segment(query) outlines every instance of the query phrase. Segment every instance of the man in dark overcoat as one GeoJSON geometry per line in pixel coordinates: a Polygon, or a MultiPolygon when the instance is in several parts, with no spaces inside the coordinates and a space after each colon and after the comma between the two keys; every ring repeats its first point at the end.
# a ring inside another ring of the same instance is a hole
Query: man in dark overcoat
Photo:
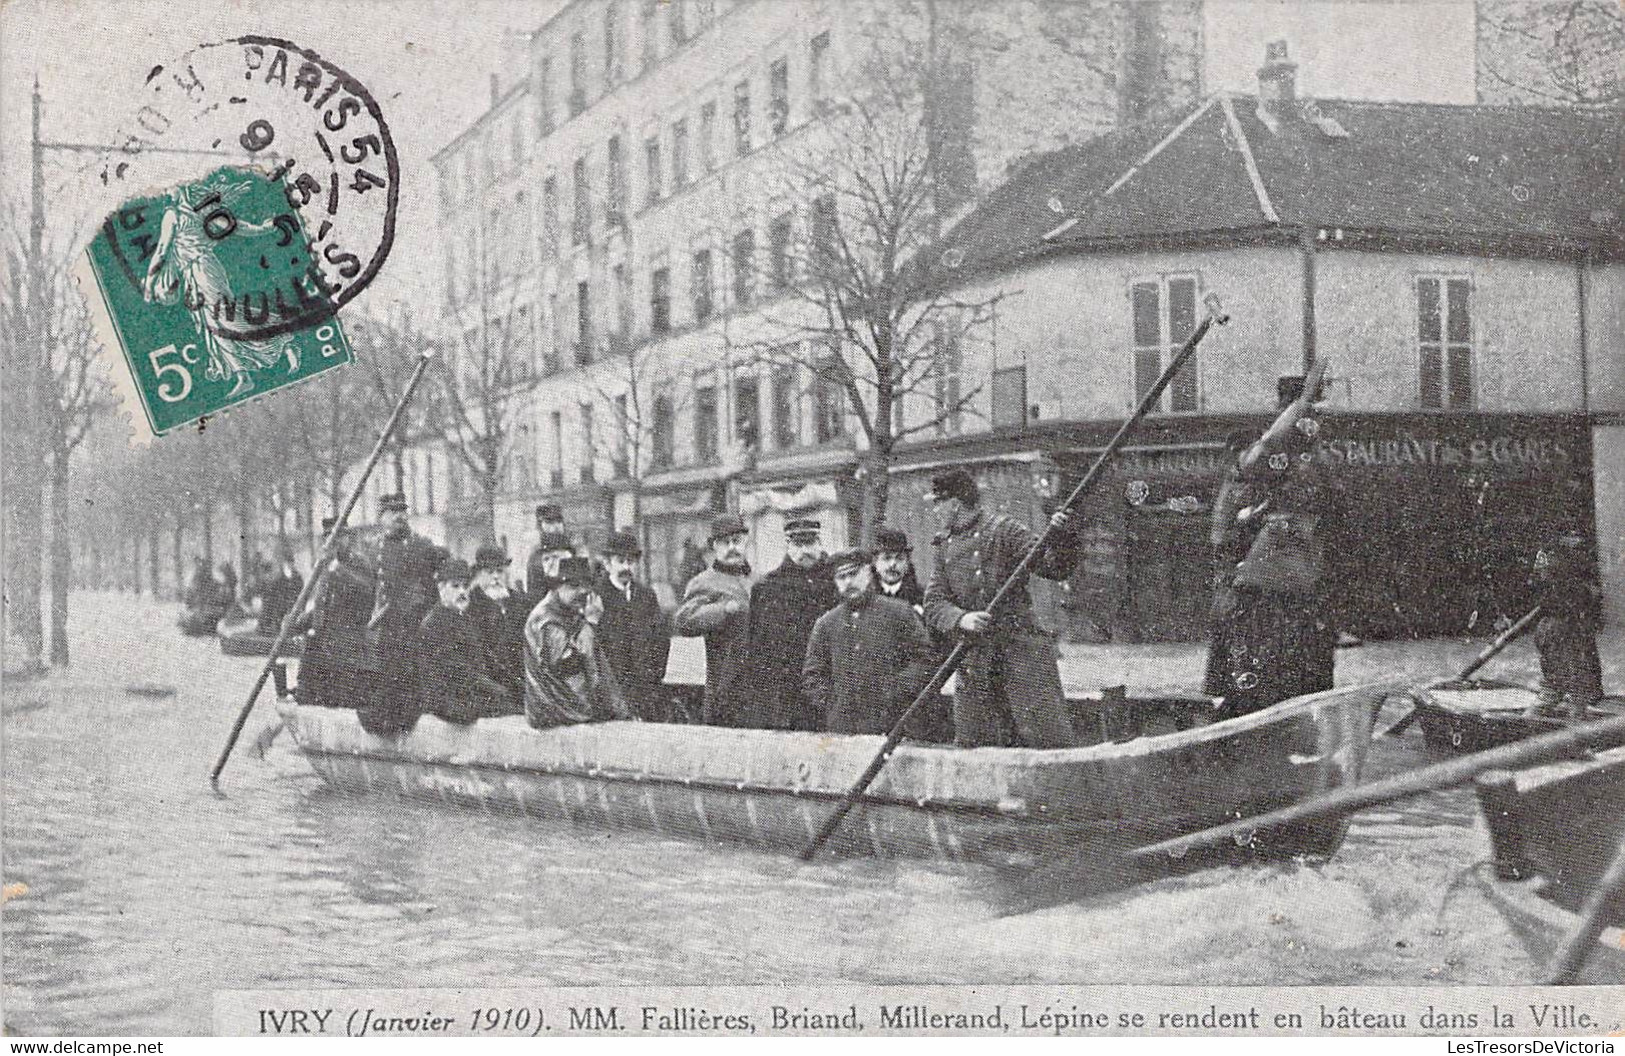
{"type": "Polygon", "coordinates": [[[412,672],[413,646],[421,620],[435,599],[434,572],[445,555],[437,546],[410,529],[404,494],[389,494],[380,501],[380,520],[385,530],[379,548],[373,611],[367,625],[367,643],[378,682],[374,702],[359,715],[363,727],[374,733],[388,733],[410,728],[416,718],[416,695],[412,672]]]}
{"type": "Polygon", "coordinates": [[[703,722],[708,725],[731,726],[742,725],[735,711],[735,683],[750,686],[755,680],[749,649],[749,611],[753,573],[744,553],[749,530],[736,514],[723,514],[713,519],[709,528],[708,547],[711,565],[686,583],[683,600],[673,618],[675,633],[685,636],[703,636],[705,643],[706,681],[702,711],[703,722]]]}
{"type": "Polygon", "coordinates": [[[661,689],[670,652],[670,639],[659,601],[652,589],[635,577],[642,550],[633,532],[613,532],[603,552],[604,568],[596,589],[601,605],[598,627],[598,645],[617,678],[628,705],[638,716],[652,720],[666,717],[661,689]]]}
{"type": "Polygon", "coordinates": [[[1593,561],[1588,554],[1584,534],[1574,528],[1559,531],[1536,555],[1533,580],[1540,592],[1541,613],[1534,634],[1543,679],[1535,714],[1549,717],[1585,719],[1588,708],[1603,696],[1602,669],[1596,642],[1602,619],[1601,595],[1593,579],[1593,561]]]}
{"type": "MultiPolygon", "coordinates": [[[[1024,576],[1011,588],[997,613],[987,609],[994,595],[1036,539],[1025,524],[1011,516],[983,511],[976,483],[965,470],[955,469],[934,476],[930,496],[943,530],[936,535],[936,558],[924,601],[926,624],[940,635],[967,635],[972,645],[959,670],[953,708],[955,743],[964,746],[1066,747],[1076,743],[1057,668],[1055,637],[1036,623],[1024,576]]],[[[1078,558],[1078,540],[1065,510],[1053,514],[1051,522],[1058,530],[1030,567],[1030,573],[1058,581],[1070,576],[1078,558]]]]}
{"type": "Polygon", "coordinates": [[[450,557],[436,570],[435,577],[439,600],[422,619],[418,633],[416,662],[418,699],[422,711],[456,724],[471,724],[479,719],[520,713],[512,694],[490,675],[479,629],[469,614],[471,572],[466,562],[450,557]]]}
{"type": "MultiPolygon", "coordinates": [[[[298,670],[297,698],[301,703],[331,707],[361,708],[370,702],[374,677],[367,658],[366,627],[372,612],[376,589],[373,572],[355,546],[352,531],[346,527],[335,542],[334,555],[323,572],[308,609],[301,615],[299,626],[308,628],[298,670]]],[[[333,528],[334,518],[326,518],[323,525],[323,537],[333,528]]]]}
{"type": "Polygon", "coordinates": [[[522,698],[524,680],[525,623],[535,603],[528,593],[509,584],[506,577],[511,560],[501,544],[487,542],[476,549],[468,607],[468,614],[480,637],[486,656],[487,672],[507,690],[516,702],[522,698]]]}
{"type": "Polygon", "coordinates": [[[824,721],[820,710],[803,702],[801,673],[814,623],[839,601],[823,562],[825,554],[820,521],[806,517],[789,520],[785,526],[786,556],[782,564],[767,574],[752,588],[749,610],[748,654],[752,677],[740,686],[736,705],[742,726],[786,730],[817,730],[824,721]]]}
{"type": "Polygon", "coordinates": [[[868,552],[856,549],[841,552],[826,561],[841,602],[816,620],[805,655],[802,672],[803,700],[823,717],[822,729],[843,734],[886,734],[931,676],[931,640],[918,616],[905,601],[875,593],[868,552]]]}

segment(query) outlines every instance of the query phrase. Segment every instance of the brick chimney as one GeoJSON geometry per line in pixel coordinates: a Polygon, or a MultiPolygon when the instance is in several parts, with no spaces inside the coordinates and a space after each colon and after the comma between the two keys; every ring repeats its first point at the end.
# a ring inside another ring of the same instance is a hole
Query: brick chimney
{"type": "Polygon", "coordinates": [[[1258,69],[1258,96],[1260,109],[1269,111],[1278,116],[1286,116],[1296,99],[1296,73],[1299,65],[1289,59],[1287,41],[1283,39],[1267,42],[1264,65],[1258,69]]]}

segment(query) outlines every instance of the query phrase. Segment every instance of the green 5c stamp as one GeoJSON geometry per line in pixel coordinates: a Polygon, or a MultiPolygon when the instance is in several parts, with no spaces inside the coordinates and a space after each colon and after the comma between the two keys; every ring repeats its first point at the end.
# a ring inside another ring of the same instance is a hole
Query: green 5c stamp
{"type": "Polygon", "coordinates": [[[223,167],[170,191],[132,199],[106,220],[86,251],[109,327],[121,348],[152,433],[160,435],[268,391],[295,383],[350,362],[351,351],[335,311],[334,297],[302,223],[279,179],[252,168],[223,167]]]}

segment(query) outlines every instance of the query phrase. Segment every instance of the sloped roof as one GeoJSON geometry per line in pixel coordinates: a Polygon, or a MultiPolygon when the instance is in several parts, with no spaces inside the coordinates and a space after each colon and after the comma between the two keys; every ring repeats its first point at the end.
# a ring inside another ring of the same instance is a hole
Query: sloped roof
{"type": "Polygon", "coordinates": [[[1220,238],[1229,241],[1296,237],[1299,229],[1341,229],[1355,243],[1362,237],[1480,245],[1486,253],[1511,247],[1544,252],[1621,251],[1625,188],[1620,111],[1316,100],[1266,124],[1251,96],[1210,97],[1176,124],[1114,132],[1033,160],[948,233],[943,242],[963,253],[965,271],[1012,265],[1055,251],[1220,238]]]}

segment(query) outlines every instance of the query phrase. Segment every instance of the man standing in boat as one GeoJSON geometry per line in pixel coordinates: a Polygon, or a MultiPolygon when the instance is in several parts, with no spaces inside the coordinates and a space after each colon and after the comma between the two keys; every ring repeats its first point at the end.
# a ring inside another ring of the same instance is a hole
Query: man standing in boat
{"type": "Polygon", "coordinates": [[[511,588],[507,580],[507,570],[511,562],[503,547],[496,543],[485,543],[477,548],[472,572],[473,576],[467,612],[481,640],[490,675],[507,690],[516,703],[523,693],[524,676],[525,625],[535,601],[523,590],[511,588]]]}
{"type": "Polygon", "coordinates": [[[587,558],[568,557],[559,564],[559,585],[536,606],[526,623],[526,670],[525,715],[530,726],[540,729],[573,723],[631,718],[614,673],[599,647],[596,630],[587,613],[593,585],[593,565],[587,558]]]}
{"type": "MultiPolygon", "coordinates": [[[[368,662],[365,630],[372,611],[376,588],[372,571],[357,552],[352,531],[346,527],[335,540],[333,556],[324,572],[307,610],[300,617],[300,626],[309,626],[299,664],[296,695],[300,703],[332,707],[361,708],[369,702],[374,678],[368,662]]],[[[328,516],[321,525],[324,539],[337,521],[328,516]]]]}
{"type": "Polygon", "coordinates": [[[928,680],[932,671],[930,638],[914,609],[904,600],[876,593],[868,552],[858,549],[841,551],[826,562],[841,602],[816,620],[805,654],[802,675],[803,695],[807,705],[822,717],[821,729],[844,734],[886,734],[928,680]]]}
{"type": "Polygon", "coordinates": [[[873,564],[876,593],[903,601],[914,608],[917,615],[923,616],[924,589],[918,580],[912,561],[911,547],[907,535],[896,528],[882,527],[877,532],[873,564]]]}
{"type": "Polygon", "coordinates": [[[373,733],[389,733],[410,728],[416,717],[416,696],[412,670],[412,648],[421,621],[435,597],[434,573],[444,555],[439,548],[410,529],[404,494],[386,494],[379,504],[384,533],[379,549],[373,610],[367,625],[368,651],[380,678],[373,703],[359,714],[363,726],[373,733]]]}
{"type": "Polygon", "coordinates": [[[734,707],[736,686],[749,687],[752,681],[748,651],[748,614],[752,587],[751,568],[743,553],[749,533],[743,521],[735,514],[722,514],[712,521],[707,541],[711,566],[693,577],[685,587],[683,601],[673,618],[677,635],[705,637],[706,680],[702,717],[706,725],[739,725],[734,707]]]}
{"type": "Polygon", "coordinates": [[[471,724],[479,719],[518,713],[511,692],[487,673],[487,657],[478,626],[468,614],[472,573],[465,561],[448,557],[434,573],[439,599],[422,621],[418,633],[416,664],[420,710],[456,724],[471,724]]]}
{"type": "Polygon", "coordinates": [[[671,646],[660,604],[652,589],[635,577],[641,550],[635,535],[627,530],[612,534],[603,552],[604,570],[600,574],[596,593],[603,609],[597,625],[600,647],[615,674],[630,707],[645,719],[665,719],[661,689],[671,646]]]}
{"type": "Polygon", "coordinates": [[[782,564],[761,578],[752,588],[748,612],[747,652],[753,677],[747,690],[735,701],[739,726],[792,730],[818,730],[824,725],[823,709],[803,704],[801,671],[814,624],[839,601],[823,563],[825,555],[819,521],[808,516],[789,520],[785,526],[786,556],[782,564]]]}
{"type": "Polygon", "coordinates": [[[1601,665],[1595,639],[1601,623],[1601,596],[1592,578],[1593,563],[1586,551],[1585,536],[1575,529],[1560,530],[1535,556],[1533,580],[1538,588],[1541,613],[1534,634],[1543,679],[1535,714],[1546,717],[1585,719],[1588,708],[1603,696],[1601,665]]]}
{"type": "MultiPolygon", "coordinates": [[[[986,607],[1036,539],[1025,525],[1011,516],[983,512],[977,485],[968,472],[956,468],[934,476],[929,496],[943,529],[937,534],[935,565],[923,600],[927,625],[939,634],[967,636],[972,644],[960,669],[953,707],[955,742],[962,746],[1013,746],[1056,748],[1076,743],[1059,677],[1054,636],[1035,623],[1025,577],[1014,584],[996,613],[986,607]]],[[[1071,574],[1078,556],[1078,540],[1069,514],[1061,509],[1050,518],[1057,531],[1030,567],[1031,574],[1062,581],[1071,574]]]]}

